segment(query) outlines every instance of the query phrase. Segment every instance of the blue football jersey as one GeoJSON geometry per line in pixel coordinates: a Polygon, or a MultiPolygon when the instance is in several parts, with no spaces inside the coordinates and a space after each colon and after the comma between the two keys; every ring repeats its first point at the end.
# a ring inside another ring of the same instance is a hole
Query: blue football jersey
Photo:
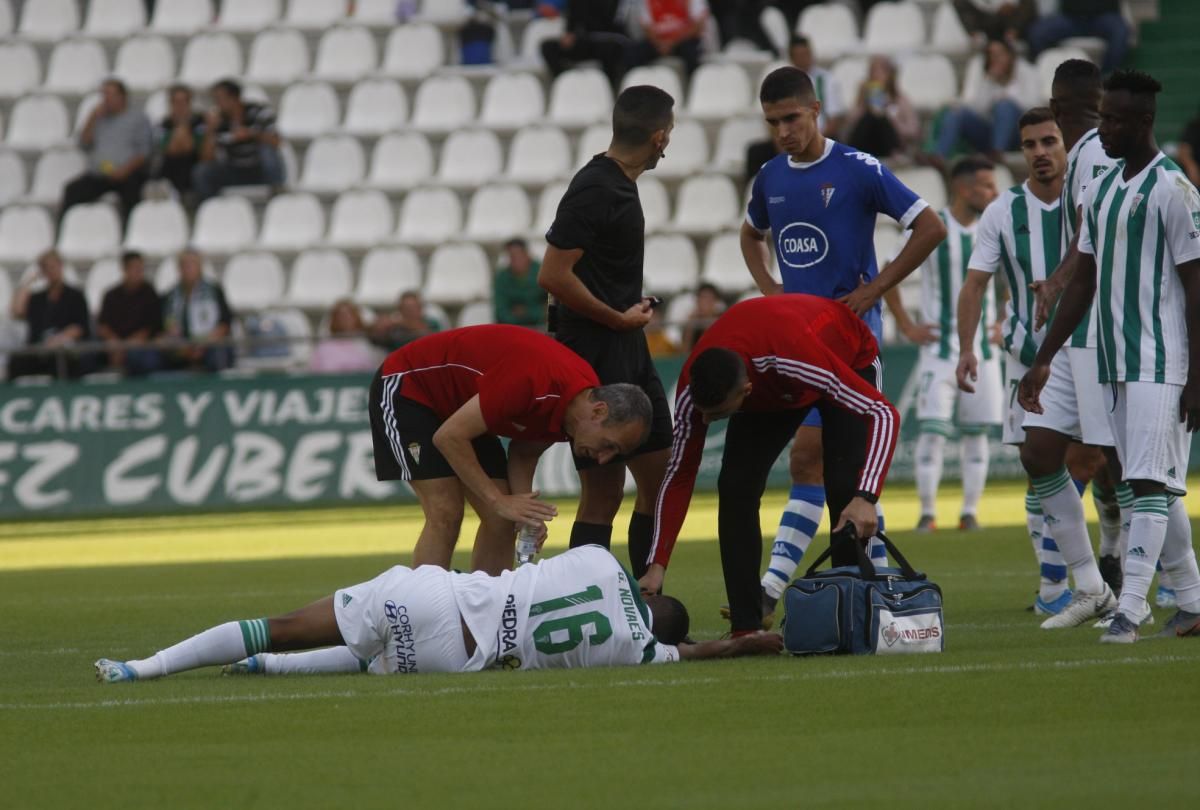
{"type": "MultiPolygon", "coordinates": [[[[877,158],[827,138],[824,156],[811,163],[798,163],[782,153],[763,165],[754,182],[746,220],[760,232],[770,230],[785,292],[808,294],[837,299],[879,275],[874,246],[876,215],[883,212],[907,229],[927,204],[895,177],[877,158]]],[[[882,339],[881,307],[879,303],[863,317],[878,339],[882,339]]]]}

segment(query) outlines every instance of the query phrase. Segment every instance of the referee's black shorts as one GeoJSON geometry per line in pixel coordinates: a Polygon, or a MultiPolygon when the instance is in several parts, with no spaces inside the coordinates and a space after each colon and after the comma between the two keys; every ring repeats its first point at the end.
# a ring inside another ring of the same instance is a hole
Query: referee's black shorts
{"type": "MultiPolygon", "coordinates": [[[[650,399],[653,411],[650,434],[646,442],[630,455],[635,456],[670,448],[672,444],[672,421],[668,399],[652,359],[643,330],[618,332],[587,322],[573,321],[561,325],[556,335],[557,339],[588,362],[596,372],[601,384],[630,383],[644,390],[650,399]]],[[[594,460],[575,455],[574,461],[577,471],[598,465],[594,460]]]]}

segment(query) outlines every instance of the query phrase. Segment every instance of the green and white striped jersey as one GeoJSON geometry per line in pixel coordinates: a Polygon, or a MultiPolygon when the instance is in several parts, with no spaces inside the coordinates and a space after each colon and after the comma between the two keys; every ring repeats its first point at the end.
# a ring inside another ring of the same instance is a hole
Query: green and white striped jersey
{"type": "MultiPolygon", "coordinates": [[[[1061,253],[1065,256],[1078,229],[1078,210],[1086,188],[1113,167],[1115,160],[1107,156],[1100,143],[1097,129],[1092,129],[1076,142],[1068,154],[1067,172],[1062,193],[1062,213],[1063,219],[1061,253]]],[[[1092,308],[1088,312],[1072,336],[1069,346],[1096,348],[1096,331],[1092,308]]]]}
{"type": "Polygon", "coordinates": [[[1183,287],[1176,266],[1200,258],[1200,195],[1176,164],[1160,152],[1150,164],[1135,176],[1125,181],[1123,159],[1083,196],[1084,219],[1079,238],[1079,251],[1096,257],[1097,269],[1096,302],[1100,383],[1141,381],[1185,385],[1188,371],[1188,334],[1183,287]]]}
{"type": "MultiPolygon", "coordinates": [[[[947,228],[947,236],[919,267],[921,283],[920,310],[923,322],[935,327],[939,341],[924,348],[943,359],[956,359],[959,352],[957,328],[957,303],[963,280],[966,276],[974,244],[977,221],[965,227],[954,217],[948,207],[938,213],[947,228]]],[[[982,359],[990,359],[993,347],[988,338],[994,312],[993,293],[990,286],[985,294],[982,314],[976,341],[976,349],[982,359]]],[[[893,256],[900,252],[912,234],[912,230],[905,230],[899,239],[893,256]]]]}
{"type": "Polygon", "coordinates": [[[970,269],[993,273],[1003,269],[1010,292],[1003,325],[1004,346],[1011,355],[1025,365],[1031,365],[1044,336],[1044,330],[1033,329],[1034,295],[1029,286],[1033,281],[1043,280],[1057,268],[1061,255],[1061,237],[1060,200],[1047,204],[1038,199],[1026,183],[1006,190],[985,209],[976,229],[975,246],[969,264],[970,269]]]}

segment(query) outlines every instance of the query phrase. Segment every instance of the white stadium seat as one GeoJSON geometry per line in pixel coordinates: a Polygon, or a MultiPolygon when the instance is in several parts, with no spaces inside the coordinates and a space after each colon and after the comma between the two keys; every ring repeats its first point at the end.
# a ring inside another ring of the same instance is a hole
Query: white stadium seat
{"type": "Polygon", "coordinates": [[[77,138],[82,131],[92,111],[101,101],[101,95],[99,91],[94,91],[81,98],[77,105],[71,132],[72,136],[77,138]]]}
{"type": "Polygon", "coordinates": [[[170,83],[175,76],[176,62],[175,52],[168,40],[161,36],[152,35],[134,37],[123,41],[116,52],[113,74],[124,81],[131,91],[146,92],[170,83]]]}
{"type": "Polygon", "coordinates": [[[363,77],[375,69],[378,56],[374,37],[367,28],[355,26],[341,26],[330,29],[322,36],[318,46],[313,71],[317,78],[335,82],[349,83],[363,77]]]}
{"type": "Polygon", "coordinates": [[[340,118],[337,94],[331,86],[322,82],[306,82],[288,85],[281,98],[277,122],[279,131],[287,138],[313,138],[336,129],[340,118]]]}
{"type": "Polygon", "coordinates": [[[415,252],[408,247],[386,247],[372,249],[361,262],[358,284],[354,293],[354,301],[369,306],[389,306],[394,304],[401,293],[410,290],[419,290],[422,285],[422,271],[420,262],[415,252]]]}
{"type": "Polygon", "coordinates": [[[492,272],[483,249],[474,243],[440,245],[430,257],[423,295],[430,303],[445,305],[457,305],[490,297],[493,285],[492,272]]]}
{"type": "Polygon", "coordinates": [[[947,57],[940,53],[914,55],[904,59],[899,66],[897,80],[900,91],[906,95],[917,110],[932,112],[955,100],[958,95],[957,79],[953,65],[947,57]]]}
{"type": "Polygon", "coordinates": [[[726,294],[739,293],[754,286],[753,280],[747,269],[741,252],[739,232],[726,232],[718,235],[709,242],[705,252],[703,269],[701,275],[701,282],[712,284],[726,294]]]}
{"type": "Polygon", "coordinates": [[[843,54],[857,50],[860,42],[857,22],[851,9],[845,5],[832,3],[810,5],[803,10],[798,21],[797,30],[811,40],[819,48],[822,59],[834,59],[843,54]]]}
{"type": "Polygon", "coordinates": [[[436,177],[437,182],[457,188],[472,188],[499,174],[503,163],[502,149],[498,137],[489,130],[459,130],[450,134],[443,147],[436,177]]]}
{"type": "Polygon", "coordinates": [[[304,36],[297,31],[285,29],[274,29],[261,32],[254,39],[250,48],[246,72],[246,80],[270,86],[285,86],[299,79],[307,73],[309,68],[309,50],[304,36]]]}
{"type": "Polygon", "coordinates": [[[298,256],[292,266],[287,297],[288,302],[296,306],[308,308],[327,308],[333,302],[350,294],[353,288],[353,269],[345,254],[336,250],[323,249],[305,251],[298,256]]]}
{"type": "Polygon", "coordinates": [[[1071,59],[1078,59],[1091,61],[1086,51],[1081,48],[1072,46],[1060,46],[1045,50],[1037,57],[1036,65],[1041,83],[1043,96],[1048,99],[1051,95],[1053,78],[1056,68],[1064,61],[1071,59]]]}
{"type": "Polygon", "coordinates": [[[920,7],[914,2],[893,2],[885,0],[872,6],[866,17],[864,28],[864,49],[870,54],[892,54],[919,50],[926,44],[927,38],[924,15],[920,7]]]}
{"type": "Polygon", "coordinates": [[[532,231],[539,236],[543,235],[552,225],[556,216],[558,204],[568,188],[568,184],[565,180],[545,185],[540,191],[536,214],[532,231]]]}
{"type": "Polygon", "coordinates": [[[286,25],[292,28],[310,30],[323,30],[335,24],[344,18],[347,4],[342,0],[288,0],[285,21],[286,25]]]}
{"type": "Polygon", "coordinates": [[[253,205],[243,196],[231,195],[214,197],[204,201],[197,210],[192,241],[194,247],[206,254],[229,254],[251,247],[256,237],[257,223],[253,205]]]}
{"type": "Polygon", "coordinates": [[[364,248],[386,240],[392,233],[395,225],[393,212],[386,195],[377,190],[352,190],[339,195],[332,208],[327,242],[332,246],[347,248],[364,248]]]}
{"type": "MultiPolygon", "coordinates": [[[[0,37],[6,37],[13,32],[14,25],[14,15],[12,5],[12,0],[0,0],[0,37]]],[[[0,307],[1,312],[4,308],[0,307]]]]}
{"type": "Polygon", "coordinates": [[[107,57],[103,48],[98,41],[89,39],[73,39],[60,42],[54,47],[49,59],[43,86],[46,91],[62,95],[81,95],[94,89],[100,79],[109,74],[107,57]]]}
{"type": "Polygon", "coordinates": [[[751,143],[768,139],[769,134],[761,118],[732,118],[723,123],[719,131],[712,162],[713,169],[741,177],[746,167],[746,151],[751,143]]]}
{"type": "Polygon", "coordinates": [[[386,132],[402,128],[408,116],[407,97],[399,83],[390,79],[370,79],[356,83],[351,90],[347,101],[343,129],[347,132],[358,135],[380,135],[386,132]]]}
{"type": "Polygon", "coordinates": [[[611,117],[613,102],[611,86],[603,73],[594,68],[576,68],[564,72],[554,80],[551,90],[548,113],[549,122],[565,127],[581,128],[611,117]]]}
{"type": "Polygon", "coordinates": [[[663,229],[669,224],[671,208],[669,194],[662,182],[648,173],[643,173],[639,178],[637,183],[645,221],[645,232],[650,233],[663,229]]]}
{"type": "Polygon", "coordinates": [[[139,251],[151,256],[161,256],[182,250],[189,243],[189,225],[187,215],[181,204],[173,199],[161,200],[143,200],[132,209],[126,231],[125,248],[139,251]]]}
{"type": "Polygon", "coordinates": [[[146,3],[142,0],[89,0],[83,30],[89,36],[111,39],[119,39],[146,28],[146,3]]]}
{"type": "Polygon", "coordinates": [[[788,28],[787,18],[779,8],[774,6],[765,6],[759,13],[759,23],[772,48],[775,53],[787,53],[791,34],[788,28]]]}
{"type": "MultiPolygon", "coordinates": [[[[285,288],[285,273],[279,258],[270,253],[259,252],[234,255],[226,266],[222,281],[222,285],[232,308],[242,310],[260,309],[280,303],[283,297],[285,288]]],[[[164,275],[160,266],[159,275],[164,275]]]]}
{"type": "Polygon", "coordinates": [[[10,150],[0,150],[0,207],[10,204],[25,194],[26,188],[26,175],[24,162],[18,154],[10,150]]]}
{"type": "Polygon", "coordinates": [[[409,24],[395,27],[391,32],[386,43],[381,72],[387,76],[408,80],[420,80],[426,78],[445,63],[445,50],[441,33],[434,26],[425,24],[409,24]]]}
{"type": "Polygon", "coordinates": [[[9,262],[22,262],[31,261],[54,244],[54,225],[47,210],[40,206],[10,205],[0,208],[0,261],[9,262]]]}
{"type": "Polygon", "coordinates": [[[468,239],[480,241],[502,241],[523,235],[530,229],[532,214],[528,195],[517,185],[484,185],[475,192],[469,204],[465,232],[468,239]]]}
{"type": "Polygon", "coordinates": [[[554,18],[535,18],[527,24],[522,34],[519,60],[522,65],[545,67],[541,52],[541,43],[547,40],[560,38],[565,29],[565,22],[561,15],[554,18]]]}
{"type": "Polygon", "coordinates": [[[468,80],[460,76],[437,76],[424,80],[417,90],[411,124],[416,129],[429,132],[447,132],[470,124],[476,116],[476,105],[474,93],[468,80]]]}
{"type": "Polygon", "coordinates": [[[564,132],[555,126],[522,128],[515,136],[510,147],[506,177],[515,182],[527,184],[543,184],[570,171],[571,167],[571,150],[569,141],[564,132]]]}
{"type": "Polygon", "coordinates": [[[216,28],[243,33],[258,31],[276,22],[280,17],[280,0],[254,0],[250,2],[243,0],[222,0],[220,10],[215,23],[216,28]]]}
{"type": "MultiPolygon", "coordinates": [[[[12,282],[7,272],[0,272],[0,311],[7,314],[9,311],[13,294],[12,282]]],[[[12,334],[7,335],[2,331],[4,327],[0,327],[0,349],[6,345],[13,346],[17,345],[18,341],[14,340],[10,342],[5,339],[12,334]]],[[[11,326],[12,322],[6,318],[7,325],[11,326]]],[[[0,7],[2,7],[3,0],[0,0],[0,7]]]]}
{"type": "MultiPolygon", "coordinates": [[[[397,19],[396,11],[397,7],[395,0],[357,0],[353,4],[352,19],[356,22],[378,27],[391,28],[396,27],[397,19]]],[[[339,8],[339,14],[343,10],[339,8]]]]}
{"type": "Polygon", "coordinates": [[[199,88],[206,88],[219,80],[242,75],[242,53],[236,39],[230,33],[208,33],[197,35],[189,40],[183,51],[178,79],[183,83],[199,88]]]}
{"type": "Polygon", "coordinates": [[[299,184],[302,189],[319,193],[339,192],[359,184],[363,180],[366,170],[366,159],[361,145],[357,139],[349,135],[323,135],[312,142],[306,151],[299,184]]]}
{"type": "Polygon", "coordinates": [[[945,182],[941,173],[934,168],[917,166],[898,168],[895,173],[897,178],[923,199],[935,210],[939,210],[946,205],[947,197],[945,182]]]}
{"type": "Polygon", "coordinates": [[[68,260],[91,260],[116,253],[119,248],[121,228],[115,208],[107,203],[78,204],[67,210],[62,220],[57,245],[59,252],[68,260]]]}
{"type": "Polygon", "coordinates": [[[672,296],[695,287],[699,270],[699,263],[694,244],[689,237],[680,234],[651,236],[645,241],[644,260],[644,284],[646,292],[666,296],[672,296]]]}
{"type": "Polygon", "coordinates": [[[313,328],[308,318],[301,309],[270,306],[234,323],[234,335],[262,340],[237,356],[238,369],[265,370],[284,370],[304,367],[311,357],[313,328]]]}
{"type": "Polygon", "coordinates": [[[467,20],[470,11],[465,0],[421,0],[420,7],[419,20],[433,23],[447,28],[456,27],[467,20]]]}
{"type": "Polygon", "coordinates": [[[745,70],[738,65],[727,63],[708,63],[702,65],[692,76],[688,95],[689,105],[687,109],[691,116],[704,119],[720,119],[747,112],[752,106],[752,94],[745,70]]]}
{"type": "Polygon", "coordinates": [[[462,207],[457,195],[452,190],[445,188],[420,188],[412,191],[405,197],[400,211],[397,228],[397,238],[402,244],[427,245],[437,244],[460,235],[462,224],[462,207]]]}
{"type": "Polygon", "coordinates": [[[674,229],[692,234],[705,234],[736,225],[740,222],[739,198],[732,181],[724,175],[702,175],[689,178],[681,185],[677,198],[675,214],[672,225],[674,229]]]}
{"type": "Polygon", "coordinates": [[[869,66],[868,58],[848,56],[840,59],[836,62],[830,71],[834,80],[842,90],[844,98],[851,99],[856,98],[860,88],[868,76],[869,66]]]}
{"type": "MultiPolygon", "coordinates": [[[[161,88],[150,93],[143,106],[143,110],[148,119],[154,124],[160,121],[166,116],[169,106],[168,94],[166,88],[161,88]]],[[[243,97],[245,97],[245,89],[243,89],[243,97]]]]}
{"type": "Polygon", "coordinates": [[[17,33],[26,40],[46,42],[54,42],[77,31],[79,27],[78,4],[73,0],[25,0],[17,33]]]}
{"type": "Polygon", "coordinates": [[[412,188],[428,181],[433,177],[434,153],[428,139],[419,133],[388,133],[376,143],[372,156],[370,171],[366,183],[372,187],[392,191],[412,188]]]}
{"type": "Polygon", "coordinates": [[[99,315],[105,293],[123,281],[123,272],[119,261],[115,258],[105,258],[94,262],[87,272],[84,287],[84,291],[90,313],[95,317],[99,315]]]}
{"type": "Polygon", "coordinates": [[[611,124],[598,124],[587,127],[580,136],[578,140],[578,149],[575,164],[576,169],[583,167],[595,156],[606,151],[611,141],[612,135],[611,124]]]}
{"type": "Polygon", "coordinates": [[[20,150],[41,151],[49,145],[68,139],[70,125],[66,106],[59,97],[50,95],[32,95],[23,97],[17,101],[12,110],[8,125],[6,140],[7,145],[20,150]]]}
{"type": "Polygon", "coordinates": [[[657,176],[668,178],[681,178],[706,170],[709,162],[709,143],[703,126],[699,121],[686,119],[676,123],[670,137],[670,142],[662,159],[654,171],[657,176]]]}
{"type": "Polygon", "coordinates": [[[60,202],[64,185],[87,170],[86,158],[83,152],[73,147],[50,149],[39,154],[29,192],[29,201],[45,205],[55,205],[60,202]]]}
{"type": "Polygon", "coordinates": [[[212,0],[156,0],[150,28],[161,33],[182,35],[193,33],[211,24],[214,18],[214,8],[212,0]]]}
{"type": "Polygon", "coordinates": [[[491,324],[495,322],[494,316],[495,312],[493,302],[489,300],[473,302],[465,305],[460,311],[457,324],[459,328],[471,326],[491,324]]]}
{"type": "Polygon", "coordinates": [[[41,69],[36,50],[29,43],[17,42],[2,42],[0,46],[0,98],[15,98],[21,96],[37,87],[41,81],[41,69]]]}
{"type": "Polygon", "coordinates": [[[483,126],[500,131],[512,131],[537,122],[543,115],[545,100],[541,82],[531,74],[523,73],[506,74],[502,73],[491,78],[485,88],[481,102],[480,119],[483,126]]]}
{"type": "Polygon", "coordinates": [[[303,193],[284,193],[271,199],[264,212],[259,242],[263,248],[279,250],[299,250],[321,242],[325,231],[325,221],[323,209],[314,195],[303,193]]]}
{"type": "Polygon", "coordinates": [[[930,45],[933,50],[938,52],[955,55],[967,54],[971,49],[971,40],[964,28],[958,14],[951,3],[939,3],[935,12],[930,39],[930,45]]]}
{"type": "Polygon", "coordinates": [[[684,93],[683,86],[678,73],[673,69],[665,65],[657,64],[635,67],[626,73],[621,83],[622,89],[637,85],[650,85],[663,90],[673,97],[675,103],[675,109],[680,110],[684,108],[684,93]]]}

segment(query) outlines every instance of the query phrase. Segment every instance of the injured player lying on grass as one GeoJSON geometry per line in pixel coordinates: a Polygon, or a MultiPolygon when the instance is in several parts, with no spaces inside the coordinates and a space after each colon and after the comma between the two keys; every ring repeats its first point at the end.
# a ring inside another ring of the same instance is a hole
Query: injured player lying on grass
{"type": "Polygon", "coordinates": [[[368,671],[379,674],[480,671],[488,668],[521,669],[600,667],[779,653],[783,645],[780,635],[763,633],[738,638],[692,643],[687,640],[689,617],[683,605],[669,596],[641,596],[636,581],[604,547],[584,546],[498,576],[452,572],[433,566],[393,567],[372,580],[342,589],[300,610],[275,618],[229,622],[213,627],[145,659],[124,661],[101,659],[94,664],[100,682],[145,680],[206,666],[227,665],[226,672],[262,672],[268,674],[368,671]],[[279,654],[300,649],[313,652],[279,654]]]}

